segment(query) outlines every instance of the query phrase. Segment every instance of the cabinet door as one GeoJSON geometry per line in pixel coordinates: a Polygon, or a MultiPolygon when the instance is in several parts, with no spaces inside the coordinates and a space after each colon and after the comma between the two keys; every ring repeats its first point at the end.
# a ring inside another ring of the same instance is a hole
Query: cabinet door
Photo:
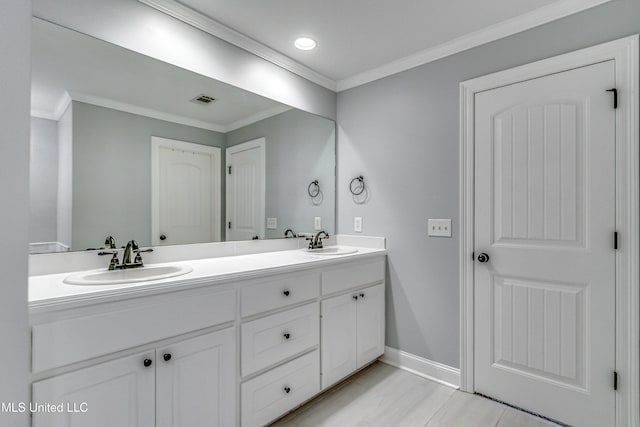
{"type": "Polygon", "coordinates": [[[234,426],[236,422],[236,369],[235,328],[230,328],[200,336],[157,349],[156,383],[157,427],[195,427],[234,426]]]}
{"type": "Polygon", "coordinates": [[[374,360],[384,353],[385,335],[385,292],[384,283],[358,291],[357,318],[357,367],[359,368],[374,360]]]}
{"type": "Polygon", "coordinates": [[[357,303],[356,294],[348,294],[330,298],[322,301],[322,317],[321,321],[322,329],[321,348],[322,370],[322,389],[325,389],[351,373],[356,369],[356,309],[357,303]]]}
{"type": "Polygon", "coordinates": [[[62,412],[37,411],[33,415],[33,427],[63,427],[80,426],[103,427],[155,427],[155,395],[154,391],[155,373],[155,366],[153,354],[144,353],[122,358],[33,383],[33,405],[42,404],[62,404],[62,412]],[[147,367],[143,366],[146,358],[153,363],[147,367]]]}

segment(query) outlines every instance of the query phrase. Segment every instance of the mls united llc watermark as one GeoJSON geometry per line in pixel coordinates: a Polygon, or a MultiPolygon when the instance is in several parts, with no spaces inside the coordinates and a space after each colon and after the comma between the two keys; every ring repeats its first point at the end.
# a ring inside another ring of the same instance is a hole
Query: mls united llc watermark
{"type": "Polygon", "coordinates": [[[0,413],[23,413],[27,412],[34,413],[84,413],[88,412],[88,404],[85,402],[73,402],[51,403],[47,402],[43,403],[35,402],[0,402],[0,413]]]}

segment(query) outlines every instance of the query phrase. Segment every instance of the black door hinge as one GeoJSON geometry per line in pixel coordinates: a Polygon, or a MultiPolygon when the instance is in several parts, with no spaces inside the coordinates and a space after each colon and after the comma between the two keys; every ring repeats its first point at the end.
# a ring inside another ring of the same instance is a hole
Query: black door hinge
{"type": "Polygon", "coordinates": [[[613,373],[613,386],[614,390],[618,390],[618,374],[615,370],[613,373]]]}
{"type": "Polygon", "coordinates": [[[228,174],[231,174],[232,168],[232,166],[228,166],[228,174]]]}
{"type": "Polygon", "coordinates": [[[229,221],[228,224],[228,229],[231,229],[231,221],[229,221]]]}
{"type": "Polygon", "coordinates": [[[605,90],[608,92],[613,92],[614,98],[614,109],[617,109],[618,105],[618,91],[616,88],[612,88],[612,89],[605,90]]]}
{"type": "Polygon", "coordinates": [[[617,250],[619,246],[619,235],[617,231],[615,231],[614,234],[614,249],[617,250]]]}
{"type": "Polygon", "coordinates": [[[472,258],[471,256],[472,261],[475,261],[475,252],[472,252],[472,258]]]}

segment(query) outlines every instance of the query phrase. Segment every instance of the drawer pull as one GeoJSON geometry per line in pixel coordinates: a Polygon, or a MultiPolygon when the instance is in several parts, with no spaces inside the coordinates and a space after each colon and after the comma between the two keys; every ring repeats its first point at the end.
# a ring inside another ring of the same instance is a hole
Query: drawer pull
{"type": "Polygon", "coordinates": [[[170,353],[165,353],[163,356],[164,361],[168,362],[169,361],[171,360],[172,356],[170,353]]]}
{"type": "Polygon", "coordinates": [[[291,390],[292,389],[288,386],[285,386],[284,389],[283,389],[286,394],[289,394],[291,390]]]}
{"type": "Polygon", "coordinates": [[[152,360],[147,358],[148,359],[144,359],[143,363],[144,367],[150,367],[152,364],[153,363],[152,360]]]}
{"type": "Polygon", "coordinates": [[[287,340],[289,340],[291,336],[289,332],[285,332],[283,335],[283,337],[287,340]]]}
{"type": "Polygon", "coordinates": [[[290,295],[290,291],[288,290],[284,290],[283,293],[284,296],[288,297],[290,295]]]}

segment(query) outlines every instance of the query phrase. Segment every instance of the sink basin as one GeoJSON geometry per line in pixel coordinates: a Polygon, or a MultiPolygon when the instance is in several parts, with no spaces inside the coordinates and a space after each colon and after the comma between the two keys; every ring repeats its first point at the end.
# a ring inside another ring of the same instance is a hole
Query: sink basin
{"type": "Polygon", "coordinates": [[[304,250],[308,253],[314,255],[322,255],[324,256],[331,255],[335,256],[352,254],[358,252],[358,249],[349,247],[331,246],[333,247],[328,247],[317,249],[310,249],[304,250]]]}
{"type": "Polygon", "coordinates": [[[187,266],[158,266],[156,267],[146,267],[108,271],[91,271],[74,274],[67,277],[63,280],[64,283],[75,285],[111,285],[156,280],[180,276],[191,272],[194,268],[187,266]]]}

